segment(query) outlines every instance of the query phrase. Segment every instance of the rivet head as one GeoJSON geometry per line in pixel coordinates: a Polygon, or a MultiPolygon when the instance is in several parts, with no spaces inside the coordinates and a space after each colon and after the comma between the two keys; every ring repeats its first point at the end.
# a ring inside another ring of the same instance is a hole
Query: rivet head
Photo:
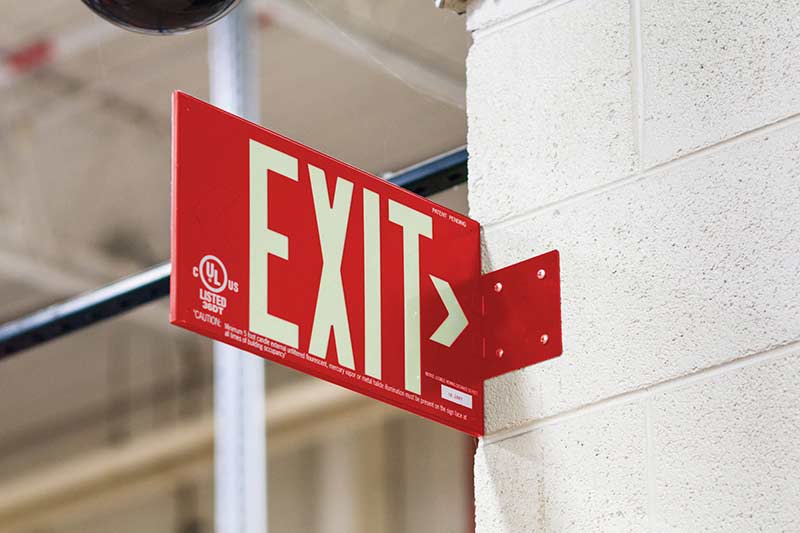
{"type": "Polygon", "coordinates": [[[540,280],[545,278],[546,276],[546,271],[543,269],[539,269],[537,272],[537,278],[540,279],[540,280]]]}
{"type": "Polygon", "coordinates": [[[502,283],[498,282],[494,284],[494,291],[497,293],[501,292],[503,288],[503,287],[502,283]]]}
{"type": "Polygon", "coordinates": [[[546,334],[542,334],[540,338],[540,342],[543,344],[547,344],[549,341],[549,336],[546,334]]]}
{"type": "Polygon", "coordinates": [[[498,348],[495,353],[496,357],[498,358],[502,358],[504,354],[504,350],[502,348],[498,348]]]}

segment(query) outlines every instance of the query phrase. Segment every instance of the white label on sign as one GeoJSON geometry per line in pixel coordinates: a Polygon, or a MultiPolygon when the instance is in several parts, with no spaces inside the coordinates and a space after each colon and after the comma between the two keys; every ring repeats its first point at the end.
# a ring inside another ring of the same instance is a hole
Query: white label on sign
{"type": "Polygon", "coordinates": [[[472,395],[462,392],[441,383],[441,398],[471,409],[472,407],[472,395]]]}

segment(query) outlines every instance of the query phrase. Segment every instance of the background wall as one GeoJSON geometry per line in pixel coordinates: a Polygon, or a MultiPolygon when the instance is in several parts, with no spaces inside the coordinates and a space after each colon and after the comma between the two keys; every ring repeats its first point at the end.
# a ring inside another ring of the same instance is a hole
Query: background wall
{"type": "MultiPolygon", "coordinates": [[[[77,0],[0,1],[0,251],[0,324],[169,258],[170,94],[175,88],[208,99],[207,32],[202,30],[179,36],[153,37],[122,31],[102,21],[77,0]]],[[[167,299],[0,362],[0,533],[210,533],[213,529],[213,438],[211,342],[168,324],[167,299]]],[[[462,17],[434,7],[432,0],[251,0],[259,31],[262,124],[375,174],[397,170],[465,144],[464,61],[470,41],[462,17]]],[[[452,430],[270,362],[267,370],[269,533],[461,533],[471,528],[471,439],[452,430]]],[[[466,186],[437,195],[435,200],[465,213],[466,186]]]]}
{"type": "Polygon", "coordinates": [[[705,530],[798,530],[800,522],[800,300],[800,4],[793,0],[702,1],[698,0],[475,0],[469,5],[468,26],[473,33],[467,76],[470,165],[470,214],[486,225],[484,265],[490,271],[554,248],[561,250],[564,356],[487,383],[488,432],[475,457],[477,528],[479,532],[626,530],[690,531],[705,530]]]}

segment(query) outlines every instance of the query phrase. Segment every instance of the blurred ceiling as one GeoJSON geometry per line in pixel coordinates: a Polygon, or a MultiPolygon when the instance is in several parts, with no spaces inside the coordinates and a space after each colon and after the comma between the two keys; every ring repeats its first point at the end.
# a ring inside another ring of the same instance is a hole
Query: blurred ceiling
{"type": "MultiPolygon", "coordinates": [[[[0,1],[0,191],[0,322],[169,258],[170,93],[177,88],[207,100],[207,32],[201,31],[182,36],[152,37],[125,32],[100,21],[77,0],[38,2],[0,1]]],[[[464,62],[470,40],[462,19],[449,11],[435,9],[432,0],[307,0],[252,0],[258,12],[262,125],[376,174],[396,170],[465,143],[464,62]]],[[[44,465],[190,414],[210,410],[210,343],[168,325],[166,302],[160,302],[120,319],[0,362],[0,484],[34,465],[44,465]],[[125,427],[119,428],[119,413],[128,413],[125,427]]],[[[273,366],[268,374],[271,390],[304,379],[301,375],[273,366]]],[[[465,213],[467,192],[461,189],[446,192],[439,201],[465,213]]]]}

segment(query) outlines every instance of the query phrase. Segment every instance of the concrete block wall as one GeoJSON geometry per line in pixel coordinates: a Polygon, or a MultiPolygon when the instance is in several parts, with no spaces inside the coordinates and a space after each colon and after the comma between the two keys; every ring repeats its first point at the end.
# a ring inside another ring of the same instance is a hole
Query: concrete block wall
{"type": "Polygon", "coordinates": [[[800,4],[794,0],[471,0],[466,21],[475,41],[467,58],[471,216],[484,224],[484,266],[490,271],[554,248],[561,250],[564,356],[490,381],[486,384],[487,434],[478,447],[475,470],[476,523],[479,533],[544,531],[800,531],[800,163],[800,4]]]}

